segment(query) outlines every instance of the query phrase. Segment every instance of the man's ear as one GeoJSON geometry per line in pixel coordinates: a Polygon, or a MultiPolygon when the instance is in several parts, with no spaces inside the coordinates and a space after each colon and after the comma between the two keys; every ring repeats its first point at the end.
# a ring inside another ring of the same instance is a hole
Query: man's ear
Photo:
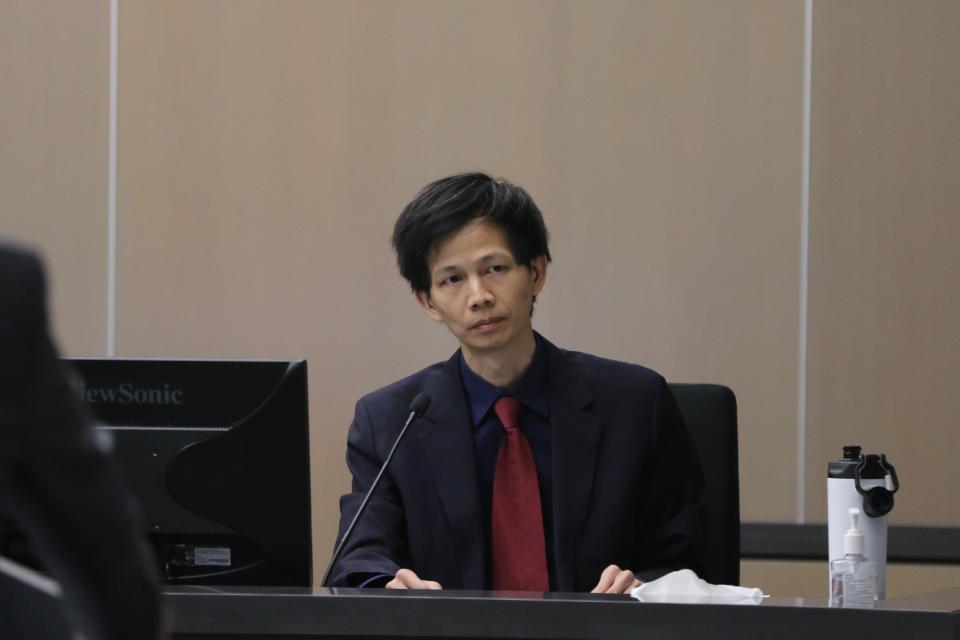
{"type": "Polygon", "coordinates": [[[428,292],[416,291],[415,296],[418,302],[428,316],[436,322],[442,322],[442,317],[432,302],[428,292]]]}
{"type": "Polygon", "coordinates": [[[538,256],[532,260],[529,268],[532,279],[531,283],[532,287],[532,295],[535,296],[541,292],[544,286],[546,278],[548,262],[545,256],[538,256]]]}

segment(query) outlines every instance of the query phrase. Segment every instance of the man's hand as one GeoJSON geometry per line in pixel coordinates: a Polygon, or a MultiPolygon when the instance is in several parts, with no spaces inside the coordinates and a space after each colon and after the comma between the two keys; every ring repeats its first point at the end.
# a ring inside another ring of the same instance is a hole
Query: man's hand
{"type": "Polygon", "coordinates": [[[397,571],[393,579],[385,585],[385,588],[392,589],[418,589],[441,590],[442,586],[437,581],[421,580],[417,574],[411,570],[403,568],[397,571]]]}
{"type": "Polygon", "coordinates": [[[642,584],[640,580],[636,578],[632,571],[622,569],[616,565],[610,565],[603,570],[598,583],[591,592],[594,593],[600,593],[623,594],[642,584]]]}

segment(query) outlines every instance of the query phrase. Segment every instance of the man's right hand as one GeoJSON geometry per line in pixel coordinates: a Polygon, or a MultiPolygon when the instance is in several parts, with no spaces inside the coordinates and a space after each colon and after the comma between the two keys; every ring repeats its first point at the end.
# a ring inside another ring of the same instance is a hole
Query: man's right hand
{"type": "Polygon", "coordinates": [[[392,589],[418,589],[441,590],[442,586],[437,581],[421,580],[417,574],[411,570],[403,568],[397,571],[393,579],[385,585],[385,588],[392,589]]]}

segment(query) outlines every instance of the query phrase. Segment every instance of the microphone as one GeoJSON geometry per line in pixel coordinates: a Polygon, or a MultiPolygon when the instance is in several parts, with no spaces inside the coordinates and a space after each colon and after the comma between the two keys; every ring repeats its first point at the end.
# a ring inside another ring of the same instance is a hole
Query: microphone
{"type": "Polygon", "coordinates": [[[422,416],[430,405],[431,399],[426,393],[420,392],[412,401],[409,407],[409,414],[403,427],[398,435],[378,473],[366,493],[356,513],[337,546],[321,580],[320,586],[327,586],[327,582],[330,572],[342,553],[356,525],[366,508],[371,497],[393,457],[408,428],[415,418],[422,416]]]}

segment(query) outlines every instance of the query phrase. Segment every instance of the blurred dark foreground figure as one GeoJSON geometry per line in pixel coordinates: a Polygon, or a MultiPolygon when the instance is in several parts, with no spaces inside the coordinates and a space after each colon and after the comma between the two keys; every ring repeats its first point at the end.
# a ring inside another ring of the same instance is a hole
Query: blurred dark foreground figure
{"type": "MultiPolygon", "coordinates": [[[[117,470],[87,421],[69,383],[48,330],[45,283],[41,262],[30,250],[0,241],[0,516],[25,533],[38,558],[62,587],[67,619],[77,638],[92,640],[137,640],[157,637],[160,626],[158,584],[134,516],[134,506],[122,488],[117,470]]],[[[0,637],[9,638],[10,629],[4,630],[5,608],[12,604],[0,602],[0,637]]]]}

